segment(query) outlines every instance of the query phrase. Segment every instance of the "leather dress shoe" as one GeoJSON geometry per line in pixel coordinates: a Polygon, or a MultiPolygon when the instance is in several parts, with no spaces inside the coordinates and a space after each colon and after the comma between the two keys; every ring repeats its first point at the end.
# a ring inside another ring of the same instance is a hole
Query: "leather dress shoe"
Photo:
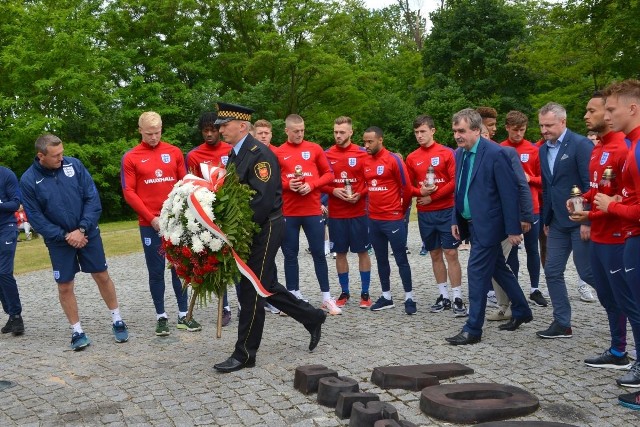
{"type": "Polygon", "coordinates": [[[310,336],[309,350],[312,351],[316,348],[320,340],[321,336],[321,331],[322,325],[326,319],[326,313],[323,312],[324,316],[322,320],[322,322],[320,322],[311,327],[309,330],[311,337],[310,336]]]}
{"type": "Polygon", "coordinates": [[[473,344],[477,343],[481,341],[481,335],[472,335],[465,331],[461,331],[458,335],[448,338],[444,339],[452,345],[462,345],[473,344]]]}
{"type": "Polygon", "coordinates": [[[215,369],[220,372],[227,373],[236,371],[240,370],[244,368],[248,368],[255,367],[255,359],[248,359],[248,361],[244,363],[239,361],[233,357],[229,357],[228,359],[223,362],[214,365],[215,369]]]}
{"type": "Polygon", "coordinates": [[[513,318],[506,323],[500,325],[498,328],[500,330],[514,331],[519,328],[519,326],[523,324],[523,323],[527,323],[532,322],[533,318],[530,314],[529,316],[522,318],[513,318]]]}

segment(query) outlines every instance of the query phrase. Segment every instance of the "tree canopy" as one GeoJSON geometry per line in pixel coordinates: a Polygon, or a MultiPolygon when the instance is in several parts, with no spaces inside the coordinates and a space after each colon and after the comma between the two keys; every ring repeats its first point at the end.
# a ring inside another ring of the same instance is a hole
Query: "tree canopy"
{"type": "Polygon", "coordinates": [[[368,10],[362,0],[223,0],[213,1],[191,0],[10,0],[0,2],[0,162],[21,175],[33,160],[35,139],[44,132],[56,133],[65,143],[66,153],[80,158],[92,173],[100,191],[106,218],[121,218],[132,214],[123,202],[119,182],[120,160],[124,152],[138,143],[137,118],[143,111],[156,110],[163,118],[163,138],[186,151],[201,142],[196,126],[200,113],[212,110],[217,100],[248,105],[256,110],[254,117],[274,122],[274,143],[284,142],[283,119],[292,112],[305,117],[307,138],[327,147],[332,144],[333,119],[343,114],[353,118],[356,143],[367,126],[376,125],[385,130],[385,146],[405,155],[416,147],[411,125],[416,115],[426,113],[436,118],[439,141],[451,144],[450,116],[460,108],[490,105],[498,110],[502,119],[510,109],[518,109],[530,115],[529,139],[537,138],[535,110],[548,101],[558,101],[569,109],[569,125],[581,133],[584,105],[591,92],[616,79],[637,77],[640,58],[633,16],[639,8],[637,0],[570,0],[563,4],[534,0],[442,0],[440,8],[430,14],[431,32],[425,33],[427,19],[406,0],[379,10],[368,10]]]}

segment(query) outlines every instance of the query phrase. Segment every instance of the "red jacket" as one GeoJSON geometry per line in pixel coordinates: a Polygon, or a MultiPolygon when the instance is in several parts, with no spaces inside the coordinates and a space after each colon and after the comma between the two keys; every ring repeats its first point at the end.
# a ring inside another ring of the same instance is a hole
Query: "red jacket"
{"type": "Polygon", "coordinates": [[[283,191],[283,215],[288,216],[310,216],[321,215],[321,193],[319,188],[330,183],[334,178],[327,159],[323,150],[318,144],[304,140],[299,144],[294,144],[287,141],[276,149],[274,151],[280,165],[283,191]],[[306,195],[302,195],[290,189],[289,181],[295,177],[295,166],[301,166],[305,182],[309,184],[312,191],[306,195]]]}
{"type": "Polygon", "coordinates": [[[455,173],[455,162],[454,151],[450,148],[436,142],[428,147],[419,147],[408,155],[406,161],[406,165],[412,186],[412,195],[416,197],[422,197],[420,189],[428,171],[429,166],[433,166],[435,175],[435,183],[438,189],[430,195],[432,202],[426,205],[416,204],[418,212],[436,211],[454,207],[455,173]]]}
{"type": "Polygon", "coordinates": [[[540,214],[540,203],[542,186],[541,169],[539,155],[539,148],[528,140],[522,140],[520,144],[515,144],[508,139],[499,144],[502,146],[513,147],[519,155],[524,172],[529,176],[529,182],[528,182],[531,193],[533,204],[533,214],[540,214]]]}
{"type": "Polygon", "coordinates": [[[403,219],[412,199],[412,187],[410,183],[410,178],[404,163],[398,155],[389,152],[386,148],[382,148],[377,154],[368,156],[365,161],[365,178],[368,186],[369,202],[369,218],[376,220],[399,220],[403,219]]]}
{"type": "MultiPolygon", "coordinates": [[[[628,151],[623,132],[610,132],[600,138],[600,142],[596,144],[592,152],[589,168],[590,176],[590,189],[583,196],[588,203],[592,203],[596,193],[604,193],[611,196],[622,192],[622,171],[628,151]],[[607,166],[611,166],[615,177],[611,182],[604,182],[602,178],[603,173],[607,166]]],[[[591,222],[591,240],[597,243],[610,244],[620,244],[624,243],[623,228],[623,222],[615,219],[611,214],[592,208],[589,213],[589,218],[591,222]]]]}
{"type": "Polygon", "coordinates": [[[631,144],[622,173],[622,202],[611,202],[607,211],[625,220],[623,227],[625,238],[640,235],[640,200],[638,195],[640,191],[640,144],[638,144],[640,137],[640,127],[637,127],[628,134],[626,140],[631,144]]]}
{"type": "Polygon", "coordinates": [[[356,218],[367,214],[366,209],[366,202],[367,188],[364,175],[364,163],[368,156],[367,151],[352,142],[346,149],[335,145],[325,151],[326,156],[333,171],[334,177],[333,181],[327,185],[321,188],[321,192],[329,194],[328,204],[329,217],[334,218],[356,218]],[[344,188],[346,179],[349,179],[353,193],[360,193],[360,199],[355,203],[350,203],[338,198],[333,195],[334,188],[344,188]]]}
{"type": "Polygon", "coordinates": [[[123,155],[121,170],[121,182],[125,199],[138,215],[140,226],[150,226],[153,219],[159,215],[163,204],[176,182],[183,178],[187,174],[183,155],[179,148],[165,142],[161,142],[154,147],[149,146],[146,142],[142,142],[123,155]]]}

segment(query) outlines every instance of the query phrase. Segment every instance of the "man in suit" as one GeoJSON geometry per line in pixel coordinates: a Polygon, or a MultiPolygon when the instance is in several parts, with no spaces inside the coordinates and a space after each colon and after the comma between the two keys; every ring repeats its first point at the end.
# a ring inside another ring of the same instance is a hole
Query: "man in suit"
{"type": "Polygon", "coordinates": [[[502,325],[501,329],[512,330],[532,320],[532,313],[514,275],[507,266],[502,250],[501,242],[506,236],[512,245],[518,245],[522,241],[518,197],[517,178],[505,151],[499,146],[480,136],[482,121],[480,114],[472,109],[464,109],[455,114],[452,121],[455,140],[460,148],[456,153],[456,183],[455,204],[452,216],[452,234],[458,239],[463,239],[470,235],[471,248],[467,269],[470,302],[469,317],[461,332],[457,335],[446,339],[452,345],[474,344],[480,341],[486,305],[486,292],[491,289],[491,278],[495,277],[512,301],[512,319],[508,324],[502,325]]]}
{"type": "Polygon", "coordinates": [[[590,140],[583,136],[574,133],[566,127],[566,110],[559,104],[551,102],[539,109],[539,123],[542,137],[546,141],[540,148],[539,158],[541,163],[543,198],[543,215],[542,219],[547,240],[547,255],[544,269],[550,298],[552,303],[554,320],[547,330],[537,332],[537,336],[544,338],[572,338],[571,317],[571,309],[564,277],[564,273],[569,255],[573,250],[573,260],[580,277],[592,287],[594,283],[590,263],[589,249],[590,225],[571,221],[566,205],[573,186],[578,186],[581,192],[587,192],[590,186],[589,173],[589,164],[593,146],[590,140]]]}
{"type": "MultiPolygon", "coordinates": [[[[226,142],[233,146],[227,165],[235,165],[240,182],[248,185],[256,192],[249,203],[254,213],[253,219],[260,227],[260,231],[253,236],[250,254],[246,263],[259,279],[266,293],[271,294],[267,299],[269,303],[301,323],[312,334],[308,350],[313,350],[320,340],[321,328],[327,315],[321,310],[294,296],[277,282],[275,258],[284,234],[284,218],[282,214],[282,191],[280,167],[276,158],[271,150],[248,133],[253,110],[237,105],[217,103],[218,117],[215,124],[220,126],[220,131],[226,142]]],[[[238,339],[233,354],[223,362],[213,365],[220,372],[227,373],[254,366],[257,351],[261,341],[265,318],[264,299],[259,295],[251,282],[244,275],[240,282],[239,302],[241,308],[238,327],[238,339]]]]}

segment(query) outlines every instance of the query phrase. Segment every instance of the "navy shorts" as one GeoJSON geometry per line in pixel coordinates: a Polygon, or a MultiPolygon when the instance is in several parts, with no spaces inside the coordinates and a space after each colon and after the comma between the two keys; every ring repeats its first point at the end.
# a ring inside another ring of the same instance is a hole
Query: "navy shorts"
{"type": "Polygon", "coordinates": [[[87,273],[99,273],[107,270],[107,264],[102,241],[99,230],[97,228],[89,238],[87,245],[80,249],[74,248],[65,242],[54,242],[47,245],[52,265],[54,278],[57,283],[64,283],[73,281],[76,273],[80,271],[87,273]]]}
{"type": "Polygon", "coordinates": [[[452,218],[453,208],[427,212],[418,212],[418,220],[421,237],[425,245],[426,250],[429,251],[440,248],[447,249],[456,249],[461,242],[454,238],[451,232],[452,218]]]}
{"type": "Polygon", "coordinates": [[[367,251],[370,246],[368,228],[368,219],[366,215],[358,217],[341,219],[331,218],[328,219],[329,233],[331,244],[331,248],[332,252],[341,253],[346,253],[350,250],[353,253],[361,253],[367,251]]]}

